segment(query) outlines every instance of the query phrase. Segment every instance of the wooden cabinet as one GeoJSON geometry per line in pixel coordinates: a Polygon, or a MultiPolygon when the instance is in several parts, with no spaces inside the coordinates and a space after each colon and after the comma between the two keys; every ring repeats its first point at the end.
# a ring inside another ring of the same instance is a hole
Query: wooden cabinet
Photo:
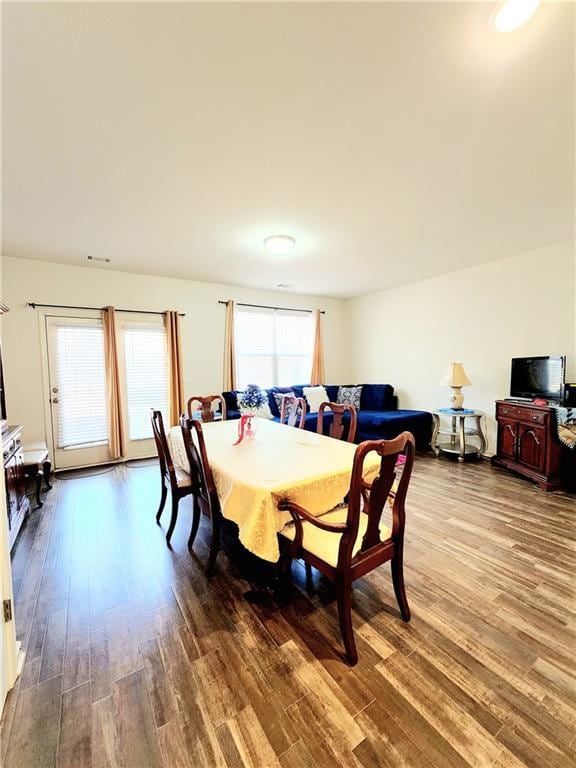
{"type": "Polygon", "coordinates": [[[497,454],[492,459],[493,464],[510,469],[531,479],[546,490],[554,490],[562,487],[561,468],[563,447],[556,434],[556,419],[552,408],[545,406],[537,406],[530,403],[526,405],[504,401],[496,401],[496,418],[498,425],[497,454]]]}
{"type": "Polygon", "coordinates": [[[498,456],[512,460],[516,459],[516,443],[517,439],[518,425],[516,421],[508,419],[498,419],[498,456]]]}
{"type": "Polygon", "coordinates": [[[21,436],[22,426],[10,426],[2,433],[2,439],[6,495],[6,508],[8,517],[9,545],[11,549],[22,524],[29,509],[29,502],[26,494],[21,436]]]}

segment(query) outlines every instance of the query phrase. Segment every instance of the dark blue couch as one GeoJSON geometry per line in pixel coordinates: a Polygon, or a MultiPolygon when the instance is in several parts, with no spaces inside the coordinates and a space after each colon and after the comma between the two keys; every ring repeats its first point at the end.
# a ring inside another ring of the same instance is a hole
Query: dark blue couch
{"type": "MultiPolygon", "coordinates": [[[[432,416],[429,412],[398,409],[398,400],[391,385],[385,384],[363,384],[362,389],[355,442],[359,443],[366,440],[377,439],[391,439],[406,430],[413,434],[418,448],[424,450],[430,447],[432,427],[432,416]]],[[[270,408],[275,420],[279,420],[280,415],[273,393],[282,393],[293,391],[298,397],[303,397],[303,387],[309,385],[297,385],[290,387],[274,387],[266,390],[270,408]]],[[[223,396],[226,402],[228,419],[240,418],[236,392],[224,392],[223,396]]],[[[316,431],[318,414],[307,412],[305,419],[305,430],[316,431]]],[[[326,389],[330,400],[336,402],[339,385],[328,385],[326,389]]],[[[324,419],[325,431],[330,427],[331,415],[327,412],[324,419]]]]}

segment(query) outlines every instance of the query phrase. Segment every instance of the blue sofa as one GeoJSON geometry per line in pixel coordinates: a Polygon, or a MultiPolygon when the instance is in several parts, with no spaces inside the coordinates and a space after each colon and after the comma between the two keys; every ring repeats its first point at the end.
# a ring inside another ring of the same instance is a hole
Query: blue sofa
{"type": "MultiPolygon", "coordinates": [[[[430,412],[398,409],[398,399],[392,386],[387,384],[363,384],[362,389],[355,442],[359,443],[366,440],[381,439],[391,439],[406,430],[411,432],[415,437],[417,448],[425,450],[430,447],[432,428],[432,416],[430,412]]],[[[277,422],[280,416],[274,393],[284,393],[292,391],[299,397],[303,397],[303,387],[308,385],[297,385],[290,387],[274,387],[266,390],[270,409],[277,422]]],[[[240,418],[237,400],[237,392],[231,391],[222,393],[226,403],[228,419],[240,418]]],[[[316,431],[318,414],[308,412],[305,418],[305,430],[316,431]]],[[[326,389],[330,401],[336,402],[339,385],[327,385],[326,389]]],[[[330,414],[326,412],[324,423],[326,432],[331,422],[330,414]]]]}

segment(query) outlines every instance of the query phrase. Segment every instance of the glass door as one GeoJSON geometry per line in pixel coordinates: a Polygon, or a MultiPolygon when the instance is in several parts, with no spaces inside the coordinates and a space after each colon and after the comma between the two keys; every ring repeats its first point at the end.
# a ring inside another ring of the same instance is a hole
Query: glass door
{"type": "Polygon", "coordinates": [[[100,320],[79,318],[47,317],[47,328],[50,401],[55,469],[61,469],[103,463],[109,460],[108,441],[108,420],[103,328],[100,320]]]}

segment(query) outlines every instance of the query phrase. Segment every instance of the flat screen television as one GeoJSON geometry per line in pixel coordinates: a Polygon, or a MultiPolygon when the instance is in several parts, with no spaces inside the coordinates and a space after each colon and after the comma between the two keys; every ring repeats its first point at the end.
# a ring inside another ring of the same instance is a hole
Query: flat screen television
{"type": "Polygon", "coordinates": [[[512,397],[525,398],[542,398],[555,401],[561,401],[563,394],[566,358],[562,356],[542,356],[526,358],[512,358],[510,393],[512,397]]]}

